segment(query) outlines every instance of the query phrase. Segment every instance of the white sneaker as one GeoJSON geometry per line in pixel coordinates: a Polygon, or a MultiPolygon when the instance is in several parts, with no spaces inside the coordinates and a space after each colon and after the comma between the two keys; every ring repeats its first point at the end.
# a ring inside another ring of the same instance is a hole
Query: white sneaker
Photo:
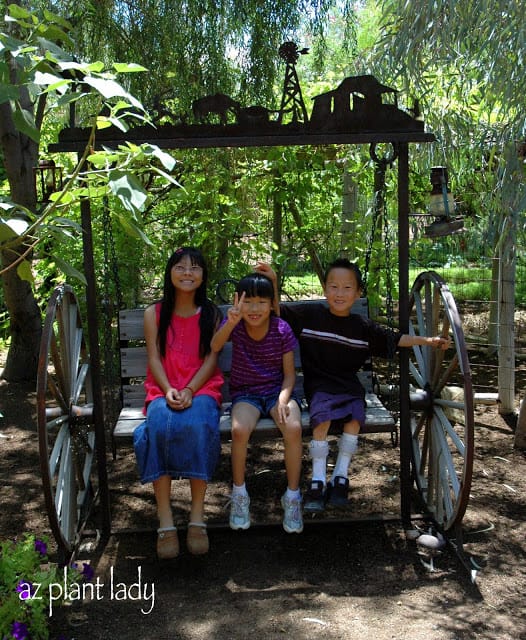
{"type": "Polygon", "coordinates": [[[250,527],[250,510],[249,512],[250,500],[248,494],[231,495],[230,513],[229,524],[231,529],[236,530],[240,529],[245,530],[250,527]]]}
{"type": "Polygon", "coordinates": [[[285,493],[281,499],[281,504],[284,510],[283,525],[284,530],[288,533],[301,533],[303,530],[302,505],[302,501],[301,497],[298,499],[289,499],[285,493]]]}

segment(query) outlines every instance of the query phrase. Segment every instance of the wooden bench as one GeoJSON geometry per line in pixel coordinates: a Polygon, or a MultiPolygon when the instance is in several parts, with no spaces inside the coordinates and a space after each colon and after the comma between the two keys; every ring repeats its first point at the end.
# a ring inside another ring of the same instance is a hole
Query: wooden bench
{"type": "MultiPolygon", "coordinates": [[[[136,427],[144,420],[143,410],[145,395],[143,384],[145,376],[147,359],[143,328],[144,308],[122,310],[119,315],[122,409],[112,433],[112,449],[115,458],[117,441],[130,440],[136,427]]],[[[394,417],[384,406],[374,391],[373,364],[369,359],[358,375],[366,393],[366,421],[361,433],[389,433],[394,446],[397,442],[397,427],[394,417]]],[[[225,376],[225,382],[223,390],[223,409],[220,421],[220,429],[222,440],[230,439],[230,407],[228,387],[228,377],[231,367],[231,343],[227,342],[219,357],[219,365],[225,376]]],[[[303,380],[299,350],[296,350],[295,357],[297,373],[296,390],[298,397],[302,399],[302,423],[305,436],[311,433],[310,424],[303,388],[303,380]]],[[[255,436],[272,437],[279,436],[280,432],[271,418],[258,420],[255,436]]],[[[364,298],[357,301],[352,312],[368,316],[368,300],[364,298]]],[[[225,313],[228,305],[220,308],[225,313]]]]}

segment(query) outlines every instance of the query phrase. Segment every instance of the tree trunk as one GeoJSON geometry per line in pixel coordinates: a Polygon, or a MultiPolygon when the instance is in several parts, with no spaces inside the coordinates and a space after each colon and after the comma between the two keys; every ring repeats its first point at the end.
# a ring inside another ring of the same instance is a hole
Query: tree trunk
{"type": "MultiPolygon", "coordinates": [[[[0,252],[2,269],[7,269],[2,276],[2,285],[10,322],[11,342],[5,368],[1,376],[9,381],[36,380],[39,346],[41,331],[41,314],[35,299],[30,283],[20,278],[15,267],[10,267],[24,249],[24,244],[15,250],[4,250],[0,252]]],[[[4,159],[4,164],[9,184],[11,200],[22,205],[32,211],[36,211],[36,194],[34,184],[33,170],[38,161],[38,144],[15,128],[10,102],[4,102],[0,107],[0,143],[4,159]]],[[[21,89],[21,104],[28,112],[33,110],[28,93],[21,89]]],[[[29,254],[25,260],[32,261],[29,254]]]]}
{"type": "MultiPolygon", "coordinates": [[[[2,377],[12,382],[35,380],[38,366],[38,357],[42,326],[40,310],[35,299],[29,282],[20,279],[15,268],[10,268],[4,274],[2,280],[4,298],[9,314],[11,342],[2,377]]],[[[3,251],[1,255],[4,268],[13,262],[16,257],[12,252],[3,251]]]]}

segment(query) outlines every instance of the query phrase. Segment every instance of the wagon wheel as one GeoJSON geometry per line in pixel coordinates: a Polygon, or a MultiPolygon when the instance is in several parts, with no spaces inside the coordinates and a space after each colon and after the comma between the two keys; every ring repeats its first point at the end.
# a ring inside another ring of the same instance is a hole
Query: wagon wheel
{"type": "Polygon", "coordinates": [[[423,272],[416,278],[410,297],[410,334],[451,337],[451,347],[446,351],[421,346],[413,347],[409,362],[411,380],[414,387],[410,390],[411,414],[412,457],[414,479],[420,494],[438,526],[447,531],[460,524],[468,504],[472,475],[474,436],[473,396],[470,367],[460,318],[453,296],[440,276],[434,272],[423,272]]]}
{"type": "Polygon", "coordinates": [[[232,304],[238,280],[230,278],[226,278],[218,282],[215,293],[216,299],[219,304],[232,304]]]}
{"type": "Polygon", "coordinates": [[[95,435],[93,421],[93,399],[89,359],[86,348],[77,300],[70,286],[64,285],[55,289],[48,303],[41,342],[37,378],[37,420],[41,473],[47,511],[52,532],[61,551],[70,554],[74,549],[83,511],[92,494],[90,477],[95,445],[95,435]]]}

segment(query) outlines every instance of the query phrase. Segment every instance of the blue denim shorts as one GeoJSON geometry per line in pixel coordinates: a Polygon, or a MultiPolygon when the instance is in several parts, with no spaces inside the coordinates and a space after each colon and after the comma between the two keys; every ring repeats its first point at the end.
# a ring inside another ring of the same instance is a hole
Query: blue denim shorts
{"type": "MultiPolygon", "coordinates": [[[[260,418],[266,418],[270,417],[270,410],[277,404],[279,397],[279,392],[266,395],[250,394],[236,395],[232,400],[232,409],[238,402],[245,402],[257,408],[260,413],[260,418]]],[[[300,401],[293,393],[289,400],[293,400],[301,407],[300,401]]]]}

